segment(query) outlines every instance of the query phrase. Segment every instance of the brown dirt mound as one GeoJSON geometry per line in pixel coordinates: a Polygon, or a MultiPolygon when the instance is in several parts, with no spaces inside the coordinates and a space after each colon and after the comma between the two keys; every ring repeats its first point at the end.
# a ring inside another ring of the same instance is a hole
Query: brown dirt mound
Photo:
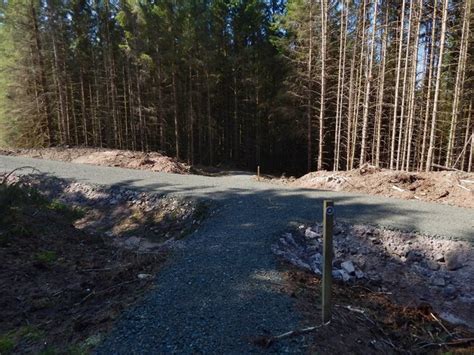
{"type": "Polygon", "coordinates": [[[369,167],[350,171],[331,172],[325,171],[312,172],[290,183],[300,187],[339,191],[347,191],[407,199],[412,199],[446,204],[469,208],[474,208],[474,173],[469,173],[454,171],[444,172],[422,172],[416,173],[374,169],[369,167]]]}
{"type": "Polygon", "coordinates": [[[46,148],[42,149],[29,149],[7,150],[0,150],[0,154],[7,155],[12,155],[35,158],[63,161],[77,163],[125,168],[169,173],[186,174],[190,173],[190,167],[172,158],[157,152],[151,152],[147,153],[138,151],[101,149],[93,148],[46,148]]]}

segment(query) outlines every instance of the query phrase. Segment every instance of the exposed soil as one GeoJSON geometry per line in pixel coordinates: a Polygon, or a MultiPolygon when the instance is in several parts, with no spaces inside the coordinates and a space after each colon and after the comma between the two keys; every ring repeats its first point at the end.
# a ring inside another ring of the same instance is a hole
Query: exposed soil
{"type": "MultiPolygon", "coordinates": [[[[364,353],[380,353],[407,352],[424,353],[429,350],[459,348],[472,351],[474,342],[474,251],[470,243],[431,238],[427,236],[376,228],[369,226],[352,226],[337,223],[335,227],[333,272],[334,286],[334,316],[330,325],[321,327],[312,332],[313,352],[332,353],[336,351],[364,353]]],[[[300,226],[299,230],[284,234],[272,248],[275,254],[293,265],[287,273],[289,292],[298,299],[298,305],[306,316],[306,326],[320,323],[320,290],[322,263],[322,228],[319,224],[311,226],[300,226]]]]}
{"type": "Polygon", "coordinates": [[[169,173],[186,174],[190,173],[190,167],[170,157],[164,155],[158,152],[151,152],[147,153],[138,151],[92,148],[61,148],[24,149],[0,149],[0,154],[5,155],[11,155],[52,160],[95,165],[116,167],[169,173]]]}
{"type": "Polygon", "coordinates": [[[0,353],[87,353],[99,343],[122,311],[133,303],[148,289],[153,286],[155,275],[168,256],[171,248],[179,246],[179,238],[191,232],[204,216],[205,209],[195,202],[149,194],[139,193],[121,188],[107,188],[75,183],[43,176],[10,176],[8,182],[0,185],[1,214],[0,219],[0,287],[0,353]]]}
{"type": "Polygon", "coordinates": [[[469,173],[456,171],[412,172],[405,172],[380,169],[370,166],[349,171],[340,171],[336,172],[326,171],[312,172],[300,178],[262,178],[262,180],[278,183],[289,184],[300,187],[336,191],[346,191],[406,199],[411,199],[452,205],[469,208],[474,208],[474,173],[469,173]]]}

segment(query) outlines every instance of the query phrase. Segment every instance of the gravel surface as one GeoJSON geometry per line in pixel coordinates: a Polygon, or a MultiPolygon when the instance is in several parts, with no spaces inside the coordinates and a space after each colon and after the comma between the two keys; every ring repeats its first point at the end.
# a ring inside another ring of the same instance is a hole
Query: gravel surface
{"type": "MultiPolygon", "coordinates": [[[[271,253],[271,244],[280,237],[279,233],[295,222],[320,220],[322,200],[328,198],[335,200],[337,219],[351,223],[366,223],[474,241],[474,211],[470,209],[347,193],[341,193],[278,186],[252,181],[251,176],[245,174],[222,177],[210,177],[190,175],[178,175],[73,164],[24,158],[0,156],[0,171],[8,171],[21,166],[33,166],[43,172],[84,182],[112,185],[121,185],[133,188],[214,200],[218,210],[186,242],[184,246],[157,277],[157,288],[147,295],[140,304],[126,311],[115,329],[98,350],[99,354],[162,353],[243,353],[264,351],[250,344],[249,338],[260,335],[275,334],[298,328],[298,317],[295,313],[292,299],[280,292],[282,282],[275,257],[271,253]]],[[[270,351],[285,352],[289,351],[298,352],[304,351],[302,342],[292,339],[275,345],[270,351]]]]}

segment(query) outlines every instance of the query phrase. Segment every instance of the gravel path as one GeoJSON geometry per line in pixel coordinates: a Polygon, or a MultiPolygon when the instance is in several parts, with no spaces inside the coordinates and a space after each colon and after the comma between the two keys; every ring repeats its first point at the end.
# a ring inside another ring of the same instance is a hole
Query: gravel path
{"type": "MultiPolygon", "coordinates": [[[[126,311],[111,334],[98,349],[99,354],[164,353],[246,353],[264,351],[250,344],[248,340],[254,336],[279,333],[298,327],[298,317],[293,308],[293,300],[280,292],[281,280],[270,247],[280,232],[292,223],[320,220],[322,199],[330,198],[335,201],[337,218],[342,221],[374,224],[474,241],[474,210],[419,202],[353,194],[300,189],[257,183],[246,174],[214,178],[191,175],[177,175],[83,165],[24,158],[0,156],[0,172],[27,165],[33,166],[42,172],[90,183],[123,185],[134,188],[215,200],[217,211],[185,243],[157,278],[157,287],[147,295],[141,303],[126,311]]],[[[302,352],[304,345],[294,339],[279,343],[269,350],[278,352],[302,352]]]]}

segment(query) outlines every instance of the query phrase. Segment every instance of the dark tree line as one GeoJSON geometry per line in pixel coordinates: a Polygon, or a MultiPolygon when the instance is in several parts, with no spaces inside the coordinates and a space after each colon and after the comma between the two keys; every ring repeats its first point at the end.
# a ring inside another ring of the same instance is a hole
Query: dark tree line
{"type": "Polygon", "coordinates": [[[310,169],[352,169],[367,162],[392,169],[429,170],[434,163],[465,170],[472,170],[474,138],[472,111],[473,57],[471,0],[417,0],[409,1],[377,0],[288,0],[117,0],[4,0],[0,9],[0,112],[4,139],[10,144],[21,146],[89,146],[164,152],[192,164],[230,164],[251,168],[260,165],[270,170],[300,173],[310,169]]]}

